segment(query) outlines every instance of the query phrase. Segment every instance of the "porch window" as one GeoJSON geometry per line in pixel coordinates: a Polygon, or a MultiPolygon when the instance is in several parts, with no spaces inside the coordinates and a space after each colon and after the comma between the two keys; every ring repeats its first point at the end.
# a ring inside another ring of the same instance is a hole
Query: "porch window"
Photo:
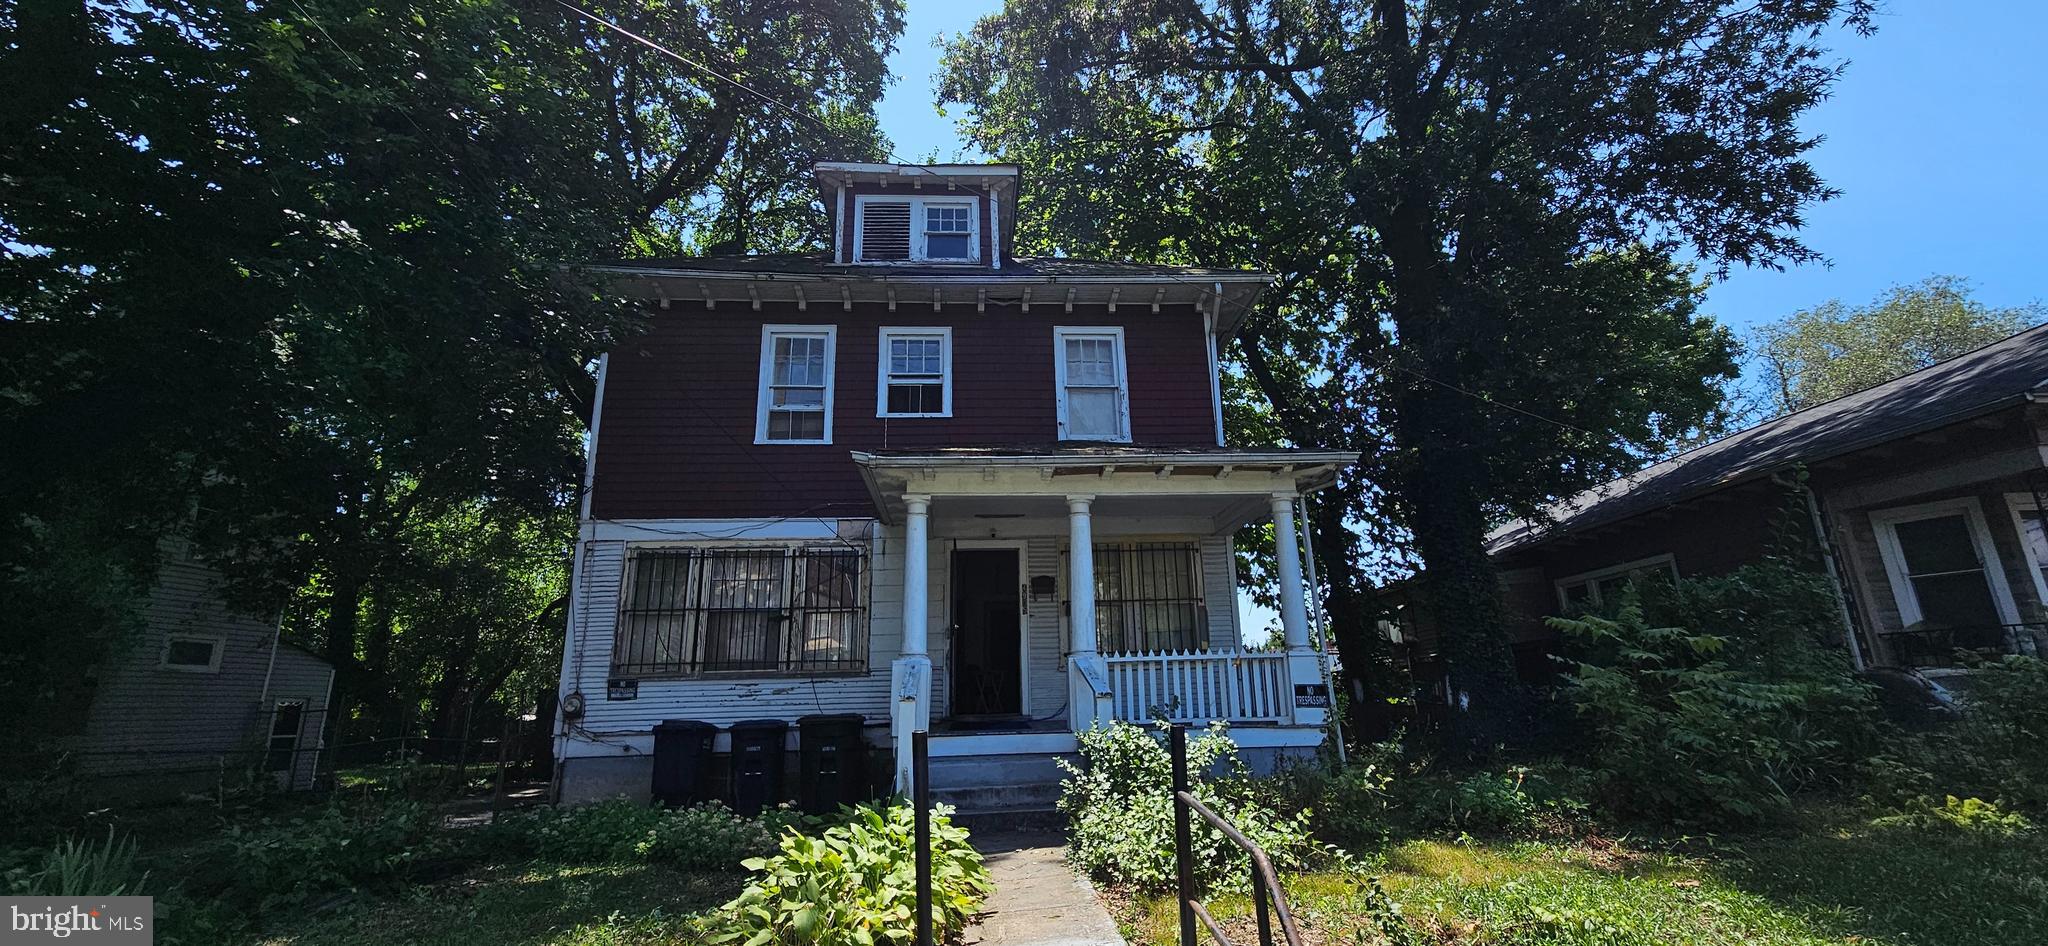
{"type": "Polygon", "coordinates": [[[1059,436],[1061,440],[1098,440],[1127,442],[1131,439],[1122,328],[1077,328],[1059,327],[1055,329],[1057,401],[1059,436]]]}
{"type": "Polygon", "coordinates": [[[866,668],[865,553],[853,548],[750,547],[746,548],[657,548],[632,551],[611,668],[616,675],[690,675],[727,672],[796,673],[859,672],[866,668]]]}
{"type": "Polygon", "coordinates": [[[2003,647],[2006,625],[2018,622],[1980,508],[1974,499],[1963,499],[1872,513],[1880,548],[1899,611],[1901,630],[1929,639],[1904,642],[1910,651],[1945,651],[1952,648],[1984,648],[2003,647]]]}
{"type": "Polygon", "coordinates": [[[881,334],[877,417],[946,417],[951,415],[950,382],[951,328],[882,328],[881,334]]]}
{"type": "Polygon", "coordinates": [[[1165,651],[1197,652],[1207,645],[1208,623],[1199,545],[1189,542],[1101,544],[1094,546],[1095,600],[1098,650],[1105,654],[1155,653],[1165,651]]]}
{"type": "Polygon", "coordinates": [[[831,326],[793,326],[767,325],[763,330],[756,435],[756,443],[831,443],[832,430],[833,371],[836,330],[831,326]]]}

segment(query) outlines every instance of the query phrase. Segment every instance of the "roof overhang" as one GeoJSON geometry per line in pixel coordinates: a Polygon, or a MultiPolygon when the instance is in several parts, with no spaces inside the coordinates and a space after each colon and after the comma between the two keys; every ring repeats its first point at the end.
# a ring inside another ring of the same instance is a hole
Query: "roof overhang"
{"type": "Polygon", "coordinates": [[[1262,273],[1236,273],[1189,276],[1150,274],[1106,275],[1000,274],[970,266],[947,272],[903,272],[884,269],[862,269],[828,273],[743,272],[592,264],[579,269],[605,276],[613,289],[666,307],[675,300],[700,302],[715,310],[720,305],[745,306],[758,312],[765,303],[792,304],[801,312],[813,306],[850,310],[854,303],[883,303],[893,311],[901,307],[929,307],[932,312],[966,308],[983,313],[989,304],[1018,305],[1028,313],[1034,306],[1071,311],[1075,305],[1106,305],[1113,312],[1125,307],[1152,313],[1167,305],[1193,305],[1211,319],[1219,337],[1230,336],[1272,277],[1262,273]]]}
{"type": "Polygon", "coordinates": [[[970,502],[976,509],[1004,501],[1031,510],[1061,509],[1068,497],[1087,496],[1113,507],[1119,502],[1133,510],[1148,503],[1204,518],[1219,532],[1264,516],[1274,497],[1317,491],[1334,483],[1339,470],[1358,462],[1357,452],[1298,450],[1249,451],[1220,449],[1212,451],[1111,451],[1099,456],[1077,451],[1033,454],[964,455],[942,452],[924,455],[851,452],[883,522],[901,522],[906,494],[933,498],[935,516],[944,515],[949,501],[970,502]]]}
{"type": "Polygon", "coordinates": [[[825,161],[814,164],[814,173],[822,186],[875,184],[887,186],[937,182],[943,185],[998,187],[1015,184],[1022,171],[1017,164],[942,164],[926,165],[886,163],[825,161]]]}

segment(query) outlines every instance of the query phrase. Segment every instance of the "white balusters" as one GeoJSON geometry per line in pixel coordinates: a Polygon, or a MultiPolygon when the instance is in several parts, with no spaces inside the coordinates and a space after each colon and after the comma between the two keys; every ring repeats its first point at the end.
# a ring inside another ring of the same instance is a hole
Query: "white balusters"
{"type": "Polygon", "coordinates": [[[1145,723],[1162,714],[1172,721],[1202,724],[1215,720],[1235,722],[1285,721],[1289,718],[1286,655],[1282,653],[1212,653],[1166,651],[1105,656],[1118,720],[1145,723]]]}

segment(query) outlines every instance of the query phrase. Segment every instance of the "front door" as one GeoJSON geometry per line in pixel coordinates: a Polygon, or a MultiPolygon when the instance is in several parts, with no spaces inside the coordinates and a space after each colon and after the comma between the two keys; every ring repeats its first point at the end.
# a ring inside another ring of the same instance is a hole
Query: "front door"
{"type": "Polygon", "coordinates": [[[952,653],[953,692],[952,711],[955,717],[1013,716],[1022,714],[1020,563],[1017,549],[966,549],[953,552],[952,653]]]}

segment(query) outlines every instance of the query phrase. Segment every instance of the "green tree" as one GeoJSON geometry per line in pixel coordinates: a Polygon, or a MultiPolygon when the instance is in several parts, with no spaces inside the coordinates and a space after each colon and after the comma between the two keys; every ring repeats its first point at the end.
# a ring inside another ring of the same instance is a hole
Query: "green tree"
{"type": "Polygon", "coordinates": [[[1835,299],[1754,329],[1749,340],[1763,370],[1763,379],[1774,414],[1798,410],[1874,386],[1991,343],[2048,319],[2048,311],[2039,304],[1995,309],[1973,299],[1967,281],[1953,276],[1934,276],[1915,284],[1896,286],[1868,305],[1854,306],[1835,299]]]}
{"type": "MultiPolygon", "coordinates": [[[[0,716],[62,702],[53,697],[120,642],[151,582],[163,536],[190,532],[201,556],[230,572],[244,605],[264,614],[289,600],[300,642],[324,651],[339,667],[343,705],[357,695],[404,692],[433,661],[373,660],[370,626],[399,628],[453,662],[466,648],[473,619],[452,614],[409,585],[422,561],[466,577],[471,592],[526,602],[527,570],[494,569],[484,545],[433,545],[436,524],[485,513],[505,533],[546,535],[566,555],[561,522],[582,471],[579,429],[589,420],[592,362],[635,324],[625,307],[565,271],[563,264],[671,249],[716,238],[717,222],[814,199],[799,183],[810,157],[867,157],[849,152],[874,143],[872,109],[886,76],[883,61],[902,25],[899,0],[763,9],[737,2],[596,5],[598,12],[658,36],[723,79],[599,26],[557,4],[522,0],[262,0],[228,5],[166,0],[144,5],[29,0],[0,7],[0,70],[11,78],[0,108],[0,604],[9,615],[0,659],[0,716]],[[734,77],[800,104],[779,109],[737,90],[734,77]],[[853,144],[822,144],[826,130],[867,132],[853,144]],[[477,574],[506,583],[494,593],[475,585],[477,574]]],[[[51,727],[10,726],[9,737],[44,741],[51,727]]],[[[777,239],[799,246],[817,234],[779,232],[777,239]]]]}
{"type": "MultiPolygon", "coordinates": [[[[1672,260],[1683,248],[1712,263],[1779,264],[1816,258],[1795,236],[1803,207],[1831,193],[1802,157],[1812,143],[1795,122],[1838,75],[1824,59],[1823,34],[1841,24],[1866,28],[1871,6],[1862,0],[1763,3],[1017,0],[948,45],[942,100],[967,104],[966,129],[986,151],[1037,169],[1046,187],[1020,212],[1020,234],[1093,253],[1259,266],[1283,276],[1238,348],[1246,369],[1294,443],[1375,448],[1384,464],[1354,498],[1385,491],[1377,506],[1426,567],[1424,597],[1443,633],[1452,685],[1469,699],[1456,724],[1466,745],[1484,745],[1503,733],[1514,700],[1496,578],[1484,550],[1490,522],[1640,463],[1714,415],[1715,380],[1732,374],[1731,338],[1693,310],[1696,290],[1672,260]]],[[[1339,623],[1340,642],[1370,635],[1363,619],[1339,623]]]]}

